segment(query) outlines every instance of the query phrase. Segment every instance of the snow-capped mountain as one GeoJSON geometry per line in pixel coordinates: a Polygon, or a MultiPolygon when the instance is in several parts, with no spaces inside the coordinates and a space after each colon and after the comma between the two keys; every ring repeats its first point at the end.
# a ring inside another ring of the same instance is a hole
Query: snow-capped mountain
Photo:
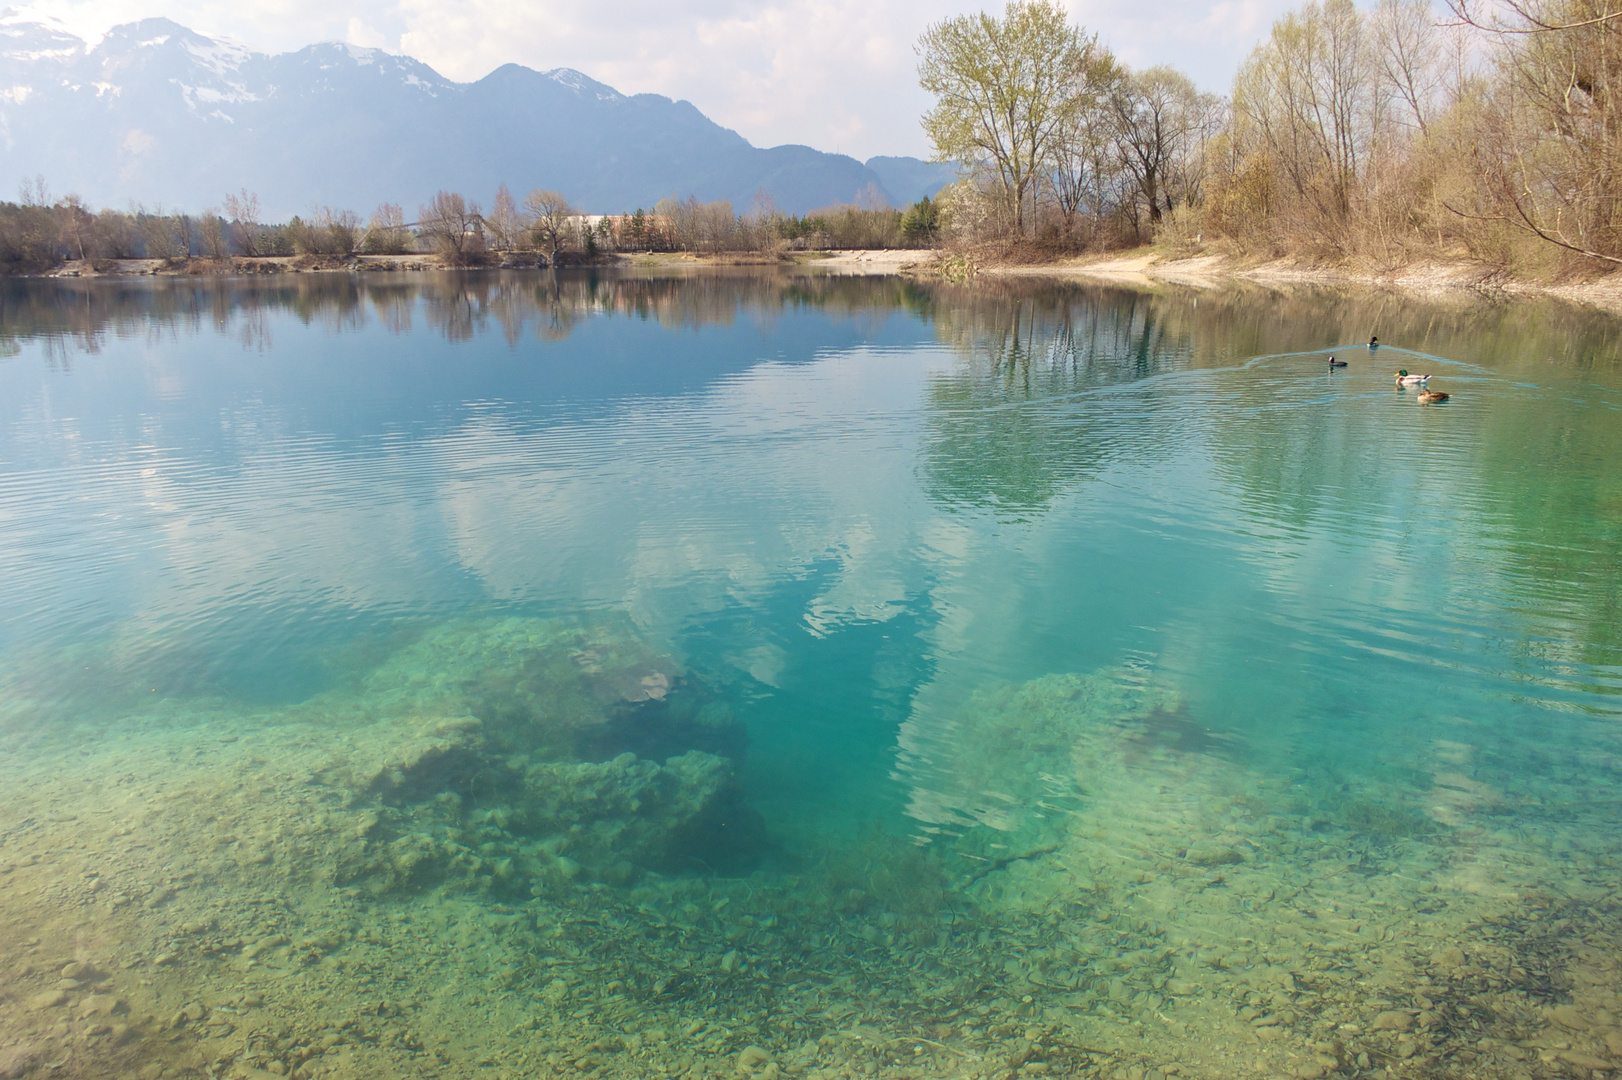
{"type": "Polygon", "coordinates": [[[118,26],[94,46],[50,26],[13,17],[0,19],[0,184],[43,175],[53,193],[76,192],[93,206],[139,203],[192,210],[219,204],[226,192],[254,191],[268,218],[283,218],[325,204],[366,214],[383,201],[399,202],[410,212],[441,188],[487,203],[502,181],[520,198],[531,188],[555,188],[588,212],[616,212],[651,206],[664,196],[726,199],[745,211],[764,190],[779,209],[795,213],[854,199],[870,185],[898,205],[936,190],[951,178],[951,169],[904,158],[874,159],[875,170],[852,158],[796,145],[760,149],[708,119],[689,103],[650,94],[626,96],[571,69],[540,72],[509,63],[474,83],[455,83],[412,58],[329,42],[274,56],[203,36],[163,18],[118,26]]]}

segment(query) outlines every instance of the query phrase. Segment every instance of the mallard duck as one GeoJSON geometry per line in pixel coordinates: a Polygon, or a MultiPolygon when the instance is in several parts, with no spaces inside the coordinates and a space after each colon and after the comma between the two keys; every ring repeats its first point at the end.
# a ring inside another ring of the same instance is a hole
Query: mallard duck
{"type": "Polygon", "coordinates": [[[1378,337],[1376,336],[1371,336],[1368,347],[1372,350],[1379,348],[1378,337]]]}
{"type": "Polygon", "coordinates": [[[1402,385],[1421,385],[1427,382],[1431,377],[1430,375],[1411,375],[1404,369],[1398,371],[1395,376],[1397,384],[1402,385]]]}
{"type": "Polygon", "coordinates": [[[1334,355],[1330,355],[1328,361],[1329,367],[1334,368],[1340,368],[1347,367],[1348,363],[1346,361],[1338,360],[1334,355]]]}
{"type": "Polygon", "coordinates": [[[1427,404],[1444,402],[1449,400],[1450,395],[1445,392],[1424,389],[1417,395],[1417,399],[1420,404],[1427,404]]]}

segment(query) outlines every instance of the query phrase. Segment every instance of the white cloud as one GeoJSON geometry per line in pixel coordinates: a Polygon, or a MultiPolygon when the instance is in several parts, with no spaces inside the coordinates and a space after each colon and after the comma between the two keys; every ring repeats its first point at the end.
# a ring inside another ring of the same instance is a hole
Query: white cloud
{"type": "Polygon", "coordinates": [[[398,39],[392,41],[384,34],[357,17],[350,17],[343,40],[349,44],[365,48],[377,48],[389,51],[399,51],[398,39]]]}
{"type": "MultiPolygon", "coordinates": [[[[928,24],[950,15],[1001,5],[958,0],[761,0],[683,0],[675,3],[634,0],[609,5],[590,0],[366,0],[340,5],[304,0],[37,0],[20,10],[32,16],[50,16],[80,36],[97,38],[114,24],[162,14],[207,35],[227,35],[268,51],[287,51],[323,39],[408,53],[454,79],[470,81],[509,61],[540,69],[571,66],[626,93],[651,92],[688,100],[712,118],[764,147],[792,141],[855,155],[928,153],[918,120],[928,101],[916,84],[914,43],[928,24]]],[[[1069,0],[1073,16],[1135,67],[1167,62],[1183,69],[1208,89],[1224,91],[1241,59],[1292,0],[1174,0],[1150,6],[1093,0],[1069,0]]]]}

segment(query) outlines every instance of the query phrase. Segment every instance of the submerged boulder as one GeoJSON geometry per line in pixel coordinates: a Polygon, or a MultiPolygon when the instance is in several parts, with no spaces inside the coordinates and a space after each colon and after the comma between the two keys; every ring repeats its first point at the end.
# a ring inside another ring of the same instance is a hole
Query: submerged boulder
{"type": "Polygon", "coordinates": [[[344,882],[364,881],[376,891],[453,882],[518,893],[585,880],[624,883],[646,870],[683,871],[733,863],[760,845],[760,817],[744,805],[730,760],[700,751],[691,751],[660,764],[627,753],[607,762],[554,762],[531,764],[520,775],[508,765],[486,762],[487,775],[497,779],[505,768],[505,800],[493,807],[479,807],[454,792],[444,792],[418,803],[379,807],[367,814],[359,833],[364,850],[348,859],[339,877],[344,882]]]}
{"type": "Polygon", "coordinates": [[[484,748],[480,720],[475,717],[459,717],[431,722],[419,727],[412,736],[401,742],[376,747],[375,756],[364,757],[353,766],[349,781],[352,790],[365,795],[376,795],[390,801],[422,797],[461,786],[468,776],[483,767],[479,752],[484,748]]]}
{"type": "Polygon", "coordinates": [[[560,619],[504,618],[450,620],[419,631],[362,678],[348,694],[350,708],[369,717],[475,715],[483,721],[485,737],[504,749],[554,760],[579,759],[583,744],[597,737],[623,707],[667,701],[686,673],[672,658],[651,647],[625,618],[560,619]]]}
{"type": "Polygon", "coordinates": [[[352,720],[322,781],[343,791],[350,806],[370,809],[358,836],[363,850],[346,852],[337,877],[381,890],[460,882],[516,894],[585,880],[623,882],[646,870],[677,871],[736,865],[763,840],[761,818],[746,806],[735,774],[745,746],[742,726],[724,700],[643,643],[623,620],[589,624],[551,619],[458,620],[417,634],[359,683],[330,700],[352,720]]]}
{"type": "MultiPolygon", "coordinates": [[[[529,804],[543,830],[562,840],[557,853],[593,870],[612,868],[624,861],[639,869],[681,870],[708,864],[704,856],[727,846],[727,831],[736,820],[753,818],[743,805],[730,760],[701,751],[691,751],[658,764],[627,753],[603,763],[546,763],[529,768],[524,779],[529,804]]],[[[748,830],[732,829],[731,839],[743,840],[748,830]]]]}

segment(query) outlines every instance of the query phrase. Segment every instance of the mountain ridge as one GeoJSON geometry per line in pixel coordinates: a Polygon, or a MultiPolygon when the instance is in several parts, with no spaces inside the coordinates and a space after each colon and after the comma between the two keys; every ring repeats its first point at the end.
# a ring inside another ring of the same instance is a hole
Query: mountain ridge
{"type": "Polygon", "coordinates": [[[499,183],[508,183],[519,197],[532,188],[557,189],[587,213],[623,212],[670,197],[728,201],[746,213],[762,195],[783,212],[800,213],[831,204],[879,199],[901,206],[950,182],[952,169],[907,158],[874,158],[871,163],[794,144],[762,148],[708,118],[692,103],[653,94],[626,95],[569,67],[542,72],[511,62],[470,83],[457,83],[412,57],[330,41],[274,55],[197,33],[166,18],[117,25],[93,45],[51,25],[0,17],[0,145],[19,179],[41,174],[54,189],[75,192],[94,206],[133,203],[201,209],[242,188],[258,193],[265,216],[286,218],[324,204],[368,213],[383,201],[400,203],[410,212],[444,188],[487,204],[499,183]]]}

